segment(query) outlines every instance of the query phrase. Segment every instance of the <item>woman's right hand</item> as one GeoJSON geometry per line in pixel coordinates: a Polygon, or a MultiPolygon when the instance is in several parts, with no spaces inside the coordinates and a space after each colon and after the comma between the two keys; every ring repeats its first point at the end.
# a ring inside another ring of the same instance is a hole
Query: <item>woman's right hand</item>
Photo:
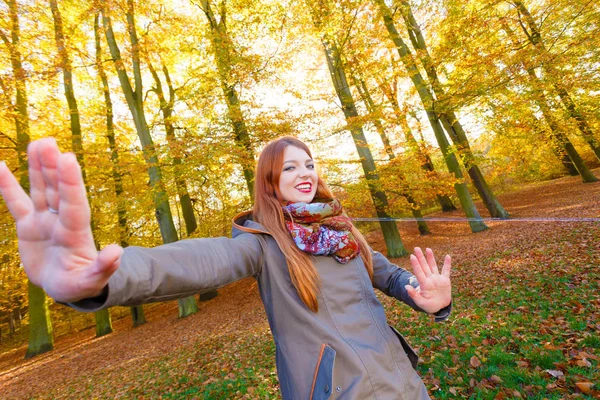
{"type": "Polygon", "coordinates": [[[117,245],[110,245],[98,252],[95,247],[90,224],[90,209],[80,167],[73,153],[61,153],[53,137],[31,142],[28,148],[30,191],[30,196],[25,192],[4,162],[0,162],[0,193],[4,199],[11,214],[16,221],[19,251],[22,263],[31,282],[41,287],[57,301],[70,302],[99,295],[111,276],[118,267],[123,249],[117,245]]]}

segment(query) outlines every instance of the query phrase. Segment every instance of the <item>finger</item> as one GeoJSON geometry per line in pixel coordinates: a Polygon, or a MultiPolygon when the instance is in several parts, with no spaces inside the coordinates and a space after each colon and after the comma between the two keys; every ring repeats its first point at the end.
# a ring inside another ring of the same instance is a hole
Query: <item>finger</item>
{"type": "Polygon", "coordinates": [[[414,251],[417,258],[425,276],[428,276],[432,274],[431,268],[428,264],[422,251],[420,247],[415,247],[414,251]]]}
{"type": "Polygon", "coordinates": [[[445,257],[444,264],[442,270],[442,275],[448,278],[450,278],[451,272],[451,257],[450,255],[446,255],[445,257]]]}
{"type": "Polygon", "coordinates": [[[28,169],[30,184],[30,194],[35,210],[39,211],[43,211],[47,210],[48,204],[46,197],[46,186],[42,172],[42,166],[39,155],[38,149],[40,142],[39,140],[30,143],[27,148],[28,158],[28,169]]]}
{"type": "Polygon", "coordinates": [[[439,272],[435,259],[433,252],[430,248],[426,248],[426,254],[427,262],[433,274],[439,274],[439,272]]]}
{"type": "Polygon", "coordinates": [[[59,202],[58,208],[60,220],[63,226],[69,229],[77,231],[88,229],[90,225],[90,209],[80,167],[73,153],[64,153],[60,155],[58,162],[58,180],[59,202]]]}
{"type": "Polygon", "coordinates": [[[40,140],[36,148],[41,165],[42,176],[45,184],[45,194],[47,206],[52,208],[58,211],[59,204],[58,161],[61,155],[61,153],[54,138],[45,138],[40,140]]]}
{"type": "Polygon", "coordinates": [[[411,255],[410,258],[411,263],[413,271],[413,272],[419,283],[419,284],[423,283],[426,278],[426,276],[422,269],[421,265],[415,255],[411,255]]]}
{"type": "Polygon", "coordinates": [[[33,203],[27,194],[23,189],[4,161],[0,162],[0,193],[13,217],[17,222],[33,211],[33,203]]]}

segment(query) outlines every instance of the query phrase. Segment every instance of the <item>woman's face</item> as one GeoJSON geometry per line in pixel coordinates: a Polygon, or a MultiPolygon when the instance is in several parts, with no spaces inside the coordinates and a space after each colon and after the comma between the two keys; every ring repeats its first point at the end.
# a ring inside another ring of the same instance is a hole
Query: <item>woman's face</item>
{"type": "Polygon", "coordinates": [[[301,202],[310,203],[315,196],[317,188],[318,178],[312,158],[303,150],[294,146],[290,145],[285,148],[281,174],[279,180],[279,189],[284,201],[289,202],[301,202]]]}

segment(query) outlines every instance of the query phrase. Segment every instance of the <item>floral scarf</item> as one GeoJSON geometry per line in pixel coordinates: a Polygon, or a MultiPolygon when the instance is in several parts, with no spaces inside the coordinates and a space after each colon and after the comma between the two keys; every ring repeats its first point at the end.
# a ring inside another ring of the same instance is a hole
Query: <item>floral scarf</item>
{"type": "Polygon", "coordinates": [[[300,250],[315,255],[333,255],[336,261],[345,264],[358,255],[360,251],[358,242],[351,232],[352,224],[349,217],[343,213],[341,203],[335,199],[326,199],[310,203],[299,202],[286,204],[283,208],[286,226],[292,238],[300,250]]]}

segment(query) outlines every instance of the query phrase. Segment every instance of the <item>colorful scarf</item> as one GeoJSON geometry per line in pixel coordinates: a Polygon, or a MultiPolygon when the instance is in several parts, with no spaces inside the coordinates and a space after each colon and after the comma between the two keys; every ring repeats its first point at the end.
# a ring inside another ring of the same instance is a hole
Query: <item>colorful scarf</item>
{"type": "Polygon", "coordinates": [[[358,255],[360,251],[358,242],[351,232],[352,224],[349,217],[343,213],[341,204],[337,199],[326,199],[321,202],[306,203],[302,202],[294,203],[289,203],[283,207],[286,226],[292,238],[300,250],[315,255],[333,255],[336,261],[345,264],[358,255]]]}

